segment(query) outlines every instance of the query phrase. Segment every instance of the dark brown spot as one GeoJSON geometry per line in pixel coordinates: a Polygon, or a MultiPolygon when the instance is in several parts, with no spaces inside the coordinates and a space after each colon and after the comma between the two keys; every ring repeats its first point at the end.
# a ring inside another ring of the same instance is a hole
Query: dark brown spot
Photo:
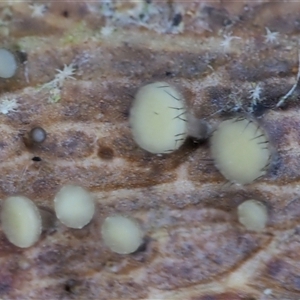
{"type": "Polygon", "coordinates": [[[114,155],[114,151],[110,147],[104,146],[100,146],[98,150],[98,155],[101,159],[105,160],[109,160],[113,159],[114,155]]]}
{"type": "Polygon", "coordinates": [[[43,160],[39,157],[34,157],[33,156],[32,161],[39,162],[43,160]]]}
{"type": "Polygon", "coordinates": [[[69,14],[68,10],[64,10],[62,13],[62,15],[66,18],[70,17],[69,16],[69,14]]]}
{"type": "Polygon", "coordinates": [[[178,26],[182,21],[182,15],[179,13],[175,14],[175,15],[173,19],[172,25],[174,26],[178,26]]]}
{"type": "Polygon", "coordinates": [[[77,283],[74,279],[70,279],[65,283],[64,287],[64,290],[69,293],[74,293],[74,289],[77,283]]]}

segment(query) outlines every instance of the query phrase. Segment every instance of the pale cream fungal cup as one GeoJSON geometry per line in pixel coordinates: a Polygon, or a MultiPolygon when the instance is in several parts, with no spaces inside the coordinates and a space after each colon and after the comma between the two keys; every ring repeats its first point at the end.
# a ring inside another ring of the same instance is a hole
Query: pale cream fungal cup
{"type": "Polygon", "coordinates": [[[5,235],[10,242],[15,245],[22,248],[26,248],[31,246],[37,242],[41,234],[42,230],[42,221],[41,216],[39,210],[35,204],[29,199],[23,196],[12,196],[5,199],[2,206],[1,215],[1,221],[2,229],[5,235]]]}
{"type": "Polygon", "coordinates": [[[240,184],[247,184],[252,182],[265,174],[270,163],[271,157],[271,150],[268,139],[262,129],[254,121],[243,118],[234,118],[221,122],[212,135],[210,142],[211,146],[211,152],[215,165],[227,180],[240,184]]]}
{"type": "Polygon", "coordinates": [[[156,82],[154,83],[148,84],[140,88],[135,96],[130,113],[130,124],[134,140],[140,147],[149,152],[157,154],[168,153],[175,151],[183,144],[187,136],[187,117],[185,103],[181,95],[176,89],[165,82],[156,82]]]}
{"type": "Polygon", "coordinates": [[[121,254],[129,254],[135,252],[140,246],[143,242],[143,232],[138,223],[132,219],[121,215],[116,215],[114,216],[110,216],[105,219],[102,225],[101,230],[102,237],[104,244],[114,252],[121,254]]]}
{"type": "Polygon", "coordinates": [[[238,218],[240,223],[246,227],[246,229],[256,231],[262,231],[265,227],[267,223],[268,219],[268,212],[266,207],[262,202],[252,199],[251,199],[241,203],[238,207],[238,218]]]}
{"type": "Polygon", "coordinates": [[[81,229],[91,221],[93,217],[95,210],[95,205],[93,196],[89,192],[83,188],[79,186],[71,185],[64,185],[56,195],[54,200],[54,204],[55,212],[57,217],[62,223],[68,227],[77,229],[81,229]]]}
{"type": "Polygon", "coordinates": [[[13,53],[6,49],[2,48],[0,48],[0,78],[2,78],[7,79],[12,77],[15,75],[17,68],[17,61],[13,53]]]}

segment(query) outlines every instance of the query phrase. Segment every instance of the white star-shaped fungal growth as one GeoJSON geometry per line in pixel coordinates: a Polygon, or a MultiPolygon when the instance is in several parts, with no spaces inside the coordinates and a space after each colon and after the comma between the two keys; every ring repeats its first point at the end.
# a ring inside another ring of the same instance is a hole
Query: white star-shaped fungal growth
{"type": "Polygon", "coordinates": [[[261,100],[261,96],[262,88],[260,85],[261,84],[256,84],[256,86],[252,89],[249,91],[250,95],[251,96],[249,96],[252,101],[253,106],[254,105],[258,104],[256,103],[261,100]]]}
{"type": "Polygon", "coordinates": [[[46,5],[42,4],[38,4],[34,3],[36,4],[29,5],[30,9],[32,9],[32,13],[31,16],[34,17],[43,17],[46,10],[46,5]]]}
{"type": "Polygon", "coordinates": [[[270,29],[266,27],[265,30],[266,28],[265,42],[269,43],[273,43],[277,41],[278,40],[279,34],[278,32],[274,32],[270,31],[270,29]]]}
{"type": "Polygon", "coordinates": [[[56,71],[59,73],[55,75],[54,81],[56,81],[60,87],[63,83],[66,79],[71,79],[75,80],[75,79],[72,75],[76,74],[75,73],[74,65],[71,63],[69,66],[65,65],[63,70],[56,69],[56,71]]]}
{"type": "Polygon", "coordinates": [[[14,98],[9,99],[8,97],[4,97],[4,98],[0,100],[0,113],[7,115],[9,112],[16,111],[16,109],[18,106],[16,99],[14,98]]]}
{"type": "Polygon", "coordinates": [[[51,102],[58,102],[61,98],[61,91],[63,84],[66,79],[72,79],[77,80],[72,75],[76,74],[75,73],[75,69],[73,63],[69,64],[71,65],[64,65],[64,66],[63,70],[56,69],[57,73],[58,72],[55,76],[53,80],[45,84],[40,88],[42,89],[47,88],[49,91],[50,96],[49,96],[48,100],[51,102]]]}
{"type": "Polygon", "coordinates": [[[224,51],[228,51],[229,50],[231,45],[231,41],[235,39],[241,39],[241,38],[236,36],[232,36],[231,33],[230,33],[223,35],[224,39],[220,44],[221,48],[222,47],[224,51]]]}

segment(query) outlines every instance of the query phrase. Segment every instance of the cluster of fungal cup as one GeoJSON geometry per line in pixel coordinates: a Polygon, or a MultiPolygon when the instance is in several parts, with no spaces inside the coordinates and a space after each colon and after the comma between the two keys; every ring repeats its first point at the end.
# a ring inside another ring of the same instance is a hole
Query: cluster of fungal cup
{"type": "MultiPolygon", "coordinates": [[[[176,87],[164,82],[156,82],[145,85],[138,89],[131,108],[129,121],[133,138],[138,146],[148,152],[159,155],[171,153],[179,149],[188,137],[200,140],[210,139],[211,154],[216,166],[224,177],[229,181],[236,184],[248,184],[265,174],[270,163],[271,157],[271,151],[267,137],[263,130],[254,120],[243,117],[234,118],[221,122],[214,131],[205,120],[196,118],[189,110],[182,94],[176,87]]],[[[37,243],[46,225],[54,223],[45,221],[49,216],[30,199],[21,195],[9,197],[3,201],[1,213],[2,230],[11,243],[22,248],[28,248],[37,243]]],[[[95,213],[95,200],[93,195],[83,187],[72,185],[65,185],[56,194],[53,201],[56,218],[65,226],[78,230],[90,223],[95,213]]],[[[103,222],[100,231],[103,242],[111,251],[121,254],[127,254],[135,252],[143,242],[144,234],[138,222],[129,217],[121,215],[113,215],[107,217],[103,222]]],[[[239,222],[249,230],[260,231],[264,229],[267,223],[268,213],[264,203],[251,199],[239,205],[237,209],[239,222]]],[[[0,49],[0,77],[5,79],[10,78],[17,72],[17,60],[11,52],[5,49],[0,49]]],[[[46,131],[40,127],[35,127],[27,134],[26,143],[31,146],[43,143],[47,136],[46,131]]]]}
{"type": "MultiPolygon", "coordinates": [[[[233,118],[223,121],[213,130],[205,120],[196,118],[188,109],[182,94],[176,88],[165,82],[156,82],[143,86],[138,90],[134,99],[130,113],[130,124],[133,138],[139,147],[154,154],[167,154],[177,150],[184,144],[185,139],[189,136],[201,140],[209,138],[212,158],[216,167],[228,182],[240,185],[249,184],[265,175],[271,162],[272,152],[267,135],[255,119],[243,116],[233,118]]],[[[238,218],[240,223],[250,230],[258,231],[263,229],[267,221],[267,211],[264,205],[255,200],[249,200],[238,206],[238,218]]]]}
{"type": "Polygon", "coordinates": [[[271,155],[271,150],[267,136],[256,121],[245,117],[238,117],[223,121],[219,125],[213,132],[208,123],[202,119],[197,119],[188,109],[185,101],[182,95],[176,88],[165,82],[155,82],[141,87],[137,92],[132,105],[130,113],[130,124],[133,138],[139,147],[154,154],[163,154],[170,153],[180,148],[188,136],[198,139],[210,139],[211,154],[216,166],[225,178],[231,182],[239,184],[248,184],[265,174],[270,163],[271,155]]]}
{"type": "MultiPolygon", "coordinates": [[[[29,198],[20,195],[18,196],[12,196],[5,199],[2,206],[1,217],[2,230],[9,241],[16,246],[23,248],[27,248],[33,246],[39,239],[43,230],[48,229],[47,225],[55,223],[45,219],[50,217],[29,198]]],[[[95,212],[95,201],[93,195],[85,189],[79,186],[73,185],[65,185],[56,194],[54,200],[54,208],[56,217],[61,223],[70,228],[76,229],[80,229],[89,224],[93,217],[95,212]]],[[[100,230],[104,244],[114,252],[121,254],[128,254],[136,251],[143,241],[143,233],[137,221],[128,217],[120,215],[109,216],[104,220],[100,230]]]]}
{"type": "MultiPolygon", "coordinates": [[[[62,186],[53,199],[55,216],[48,211],[35,205],[33,201],[26,197],[21,195],[13,196],[9,197],[3,201],[2,210],[0,215],[1,219],[2,230],[9,241],[16,246],[22,248],[27,248],[33,246],[39,239],[43,230],[47,230],[51,227],[55,226],[55,221],[53,221],[53,216],[57,218],[62,224],[70,228],[77,229],[81,229],[90,223],[93,218],[95,211],[95,200],[93,195],[83,187],[69,184],[62,186]]],[[[136,251],[143,242],[143,233],[137,221],[132,218],[120,215],[109,216],[104,220],[100,230],[104,244],[112,251],[121,254],[128,254],[136,251]]],[[[26,140],[30,145],[43,143],[48,135],[42,127],[34,127],[26,136],[26,140]]]]}
{"type": "MultiPolygon", "coordinates": [[[[0,214],[2,230],[4,234],[11,243],[20,248],[27,248],[32,246],[38,242],[43,231],[56,224],[53,218],[59,220],[63,225],[73,229],[80,229],[89,224],[94,216],[95,210],[95,200],[93,195],[83,187],[69,184],[62,187],[57,193],[54,198],[53,203],[55,215],[38,206],[30,199],[22,195],[16,195],[6,198],[2,203],[2,209],[0,214]]],[[[98,233],[102,235],[103,243],[112,251],[121,254],[128,254],[137,250],[143,241],[143,232],[138,222],[132,218],[121,215],[108,216],[104,221],[98,233]]],[[[7,79],[13,77],[16,73],[18,65],[17,60],[13,53],[9,50],[0,48],[0,78],[7,79]]],[[[47,137],[47,133],[42,127],[37,126],[24,135],[24,142],[27,147],[34,147],[44,142],[47,137]]],[[[39,161],[42,159],[36,157],[32,160],[39,161]]]]}

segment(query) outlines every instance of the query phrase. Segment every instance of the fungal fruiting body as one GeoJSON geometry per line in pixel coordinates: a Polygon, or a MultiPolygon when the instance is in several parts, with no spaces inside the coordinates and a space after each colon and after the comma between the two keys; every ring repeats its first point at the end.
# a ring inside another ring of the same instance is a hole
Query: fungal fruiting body
{"type": "Polygon", "coordinates": [[[216,167],[218,168],[225,178],[232,182],[240,184],[247,184],[264,175],[269,164],[271,156],[271,152],[268,140],[261,128],[254,121],[243,118],[235,118],[221,122],[220,124],[213,134],[211,140],[211,151],[216,167]]]}
{"type": "Polygon", "coordinates": [[[9,51],[5,49],[1,48],[0,49],[0,77],[5,79],[13,77],[16,72],[17,66],[17,62],[15,56],[9,51]]]}
{"type": "Polygon", "coordinates": [[[185,103],[180,93],[174,88],[167,83],[163,82],[156,82],[144,86],[139,89],[135,97],[130,113],[130,124],[135,142],[143,149],[155,154],[168,153],[178,149],[184,142],[187,135],[187,119],[185,103]]]}
{"type": "Polygon", "coordinates": [[[245,226],[248,230],[259,231],[263,230],[265,228],[268,218],[267,208],[266,208],[264,204],[256,200],[251,199],[244,202],[238,206],[238,218],[240,223],[245,226]]]}
{"type": "Polygon", "coordinates": [[[102,225],[101,232],[103,240],[106,246],[110,248],[114,252],[121,254],[127,254],[135,252],[143,242],[143,234],[141,229],[138,223],[131,219],[120,215],[112,216],[106,218],[102,225]]]}
{"type": "Polygon", "coordinates": [[[62,223],[68,227],[79,229],[83,227],[88,224],[91,220],[94,214],[95,210],[95,205],[93,196],[87,191],[83,187],[71,185],[67,185],[62,187],[60,191],[56,194],[54,201],[55,212],[57,217],[62,223]]]}
{"type": "Polygon", "coordinates": [[[39,239],[42,229],[42,222],[40,214],[38,209],[34,203],[29,199],[25,197],[21,196],[13,196],[6,199],[3,204],[1,214],[1,222],[3,231],[6,236],[11,243],[17,246],[22,248],[26,248],[31,246],[39,239]]]}
{"type": "Polygon", "coordinates": [[[29,134],[30,138],[33,143],[43,143],[47,136],[46,132],[43,128],[39,127],[36,127],[32,129],[29,134]]]}

